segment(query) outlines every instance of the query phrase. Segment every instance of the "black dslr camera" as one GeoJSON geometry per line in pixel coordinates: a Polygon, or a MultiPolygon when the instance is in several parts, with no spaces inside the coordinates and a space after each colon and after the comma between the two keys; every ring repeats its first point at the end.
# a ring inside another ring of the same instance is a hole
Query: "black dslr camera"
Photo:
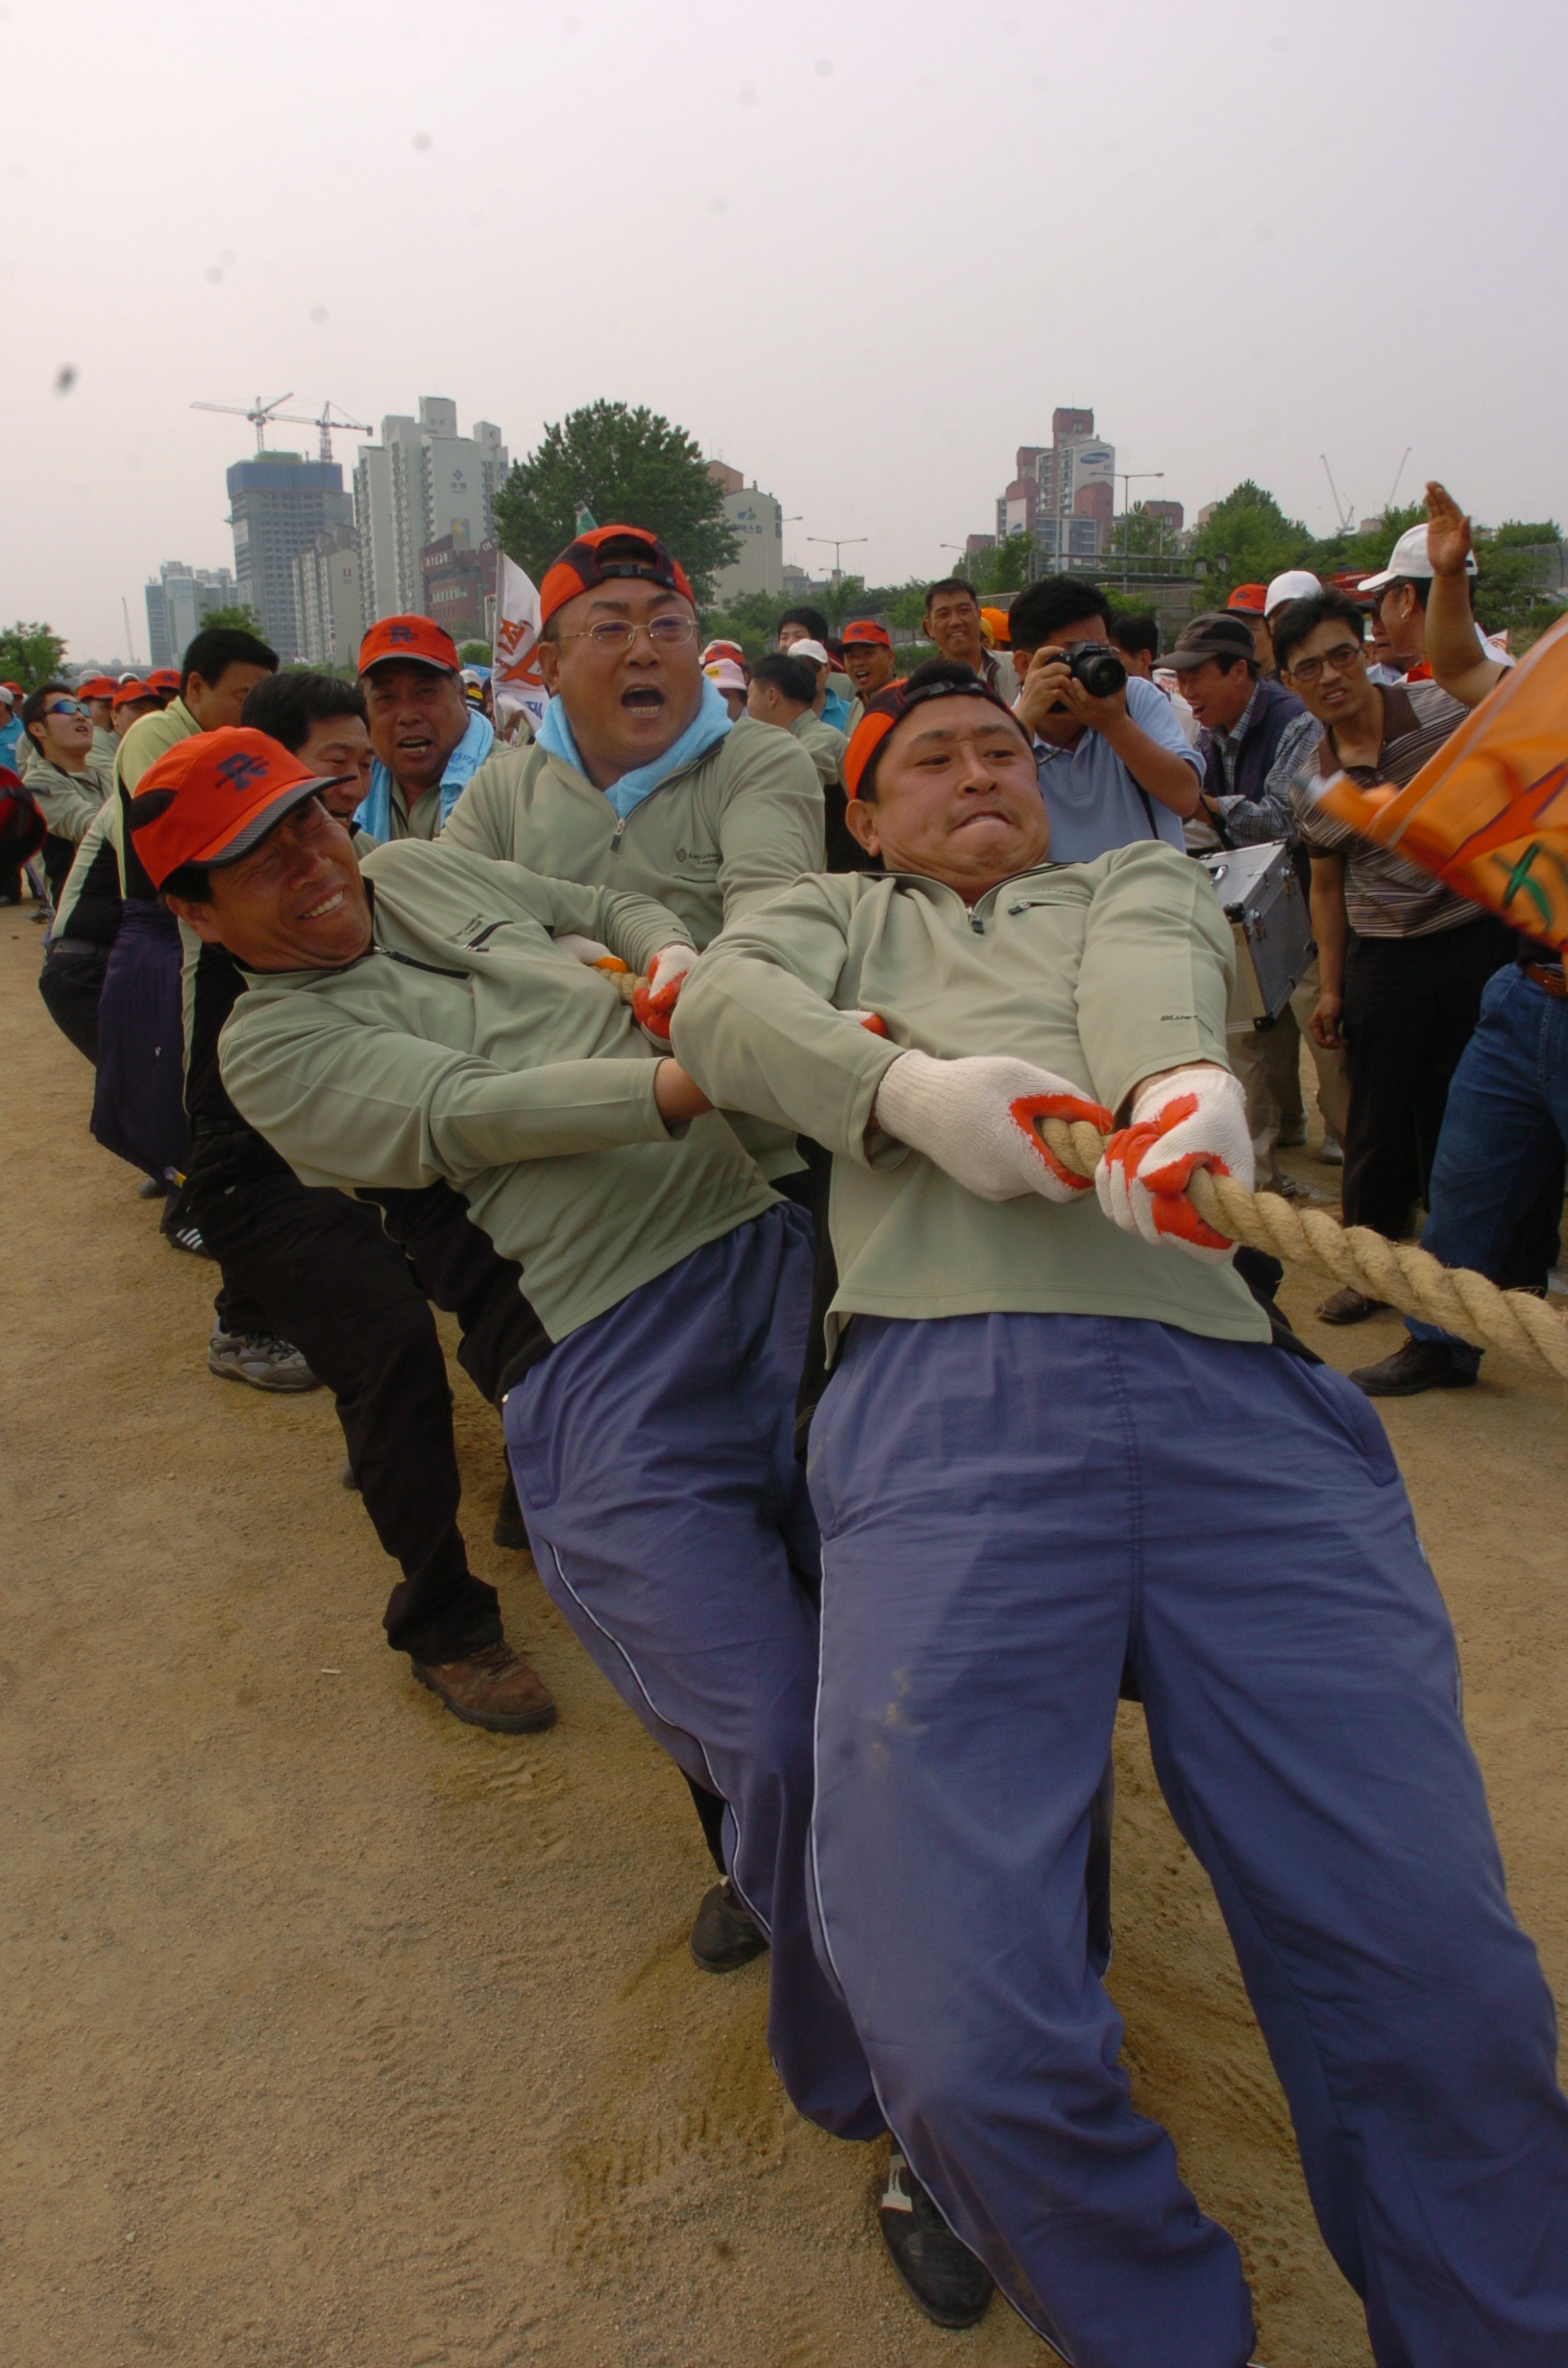
{"type": "Polygon", "coordinates": [[[1125,665],[1113,648],[1099,642],[1080,641],[1061,645],[1071,675],[1090,696],[1099,699],[1112,698],[1124,687],[1127,678],[1125,665]]]}

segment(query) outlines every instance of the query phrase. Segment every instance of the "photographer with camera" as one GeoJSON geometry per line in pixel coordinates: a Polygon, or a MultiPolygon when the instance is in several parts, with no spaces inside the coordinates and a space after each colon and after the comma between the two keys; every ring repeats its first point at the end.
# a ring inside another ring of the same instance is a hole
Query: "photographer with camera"
{"type": "Polygon", "coordinates": [[[1010,610],[1011,649],[1021,686],[1015,711],[1033,739],[1041,793],[1049,816],[1053,859],[1080,863],[1139,839],[1162,838],[1180,852],[1184,848],[1183,822],[1198,810],[1201,759],[1188,745],[1169,703],[1153,683],[1129,675],[1110,638],[1111,604],[1096,585],[1067,577],[1054,577],[1030,585],[1017,596],[1010,610]]]}

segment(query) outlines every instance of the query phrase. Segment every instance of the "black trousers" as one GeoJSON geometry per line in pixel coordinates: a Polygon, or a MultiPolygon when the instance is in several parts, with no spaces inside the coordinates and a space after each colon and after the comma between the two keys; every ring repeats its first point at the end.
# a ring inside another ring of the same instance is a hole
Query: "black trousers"
{"type": "MultiPolygon", "coordinates": [[[[225,1275],[220,1316],[247,1330],[235,1312],[249,1304],[265,1311],[266,1326],[292,1341],[334,1394],[349,1458],[378,1538],[402,1569],[383,1615],[389,1645],[430,1663],[460,1658],[502,1635],[498,1594],[471,1572],[457,1518],[460,1492],[448,1373],[429,1305],[403,1249],[389,1238],[376,1210],[334,1191],[308,1189],[253,1142],[197,1137],[185,1189],[187,1205],[225,1275]]],[[[464,1226],[477,1235],[455,1196],[449,1196],[464,1226]]]]}
{"type": "Polygon", "coordinates": [[[45,956],[38,982],[40,995],[52,1019],[74,1047],[96,1067],[98,1048],[98,1012],[110,950],[86,940],[63,940],[50,948],[45,956]]]}
{"type": "Polygon", "coordinates": [[[1451,1078],[1478,1019],[1482,993],[1493,974],[1513,956],[1513,937],[1502,922],[1488,917],[1435,935],[1407,939],[1356,937],[1347,959],[1341,1024],[1347,1040],[1350,1093],[1342,1186],[1344,1219],[1398,1240],[1406,1233],[1413,1202],[1425,1202],[1451,1078]]]}

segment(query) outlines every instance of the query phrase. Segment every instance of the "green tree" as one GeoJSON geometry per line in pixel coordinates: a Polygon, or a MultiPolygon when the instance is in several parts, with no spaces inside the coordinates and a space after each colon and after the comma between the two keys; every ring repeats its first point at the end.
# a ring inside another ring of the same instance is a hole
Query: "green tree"
{"type": "Polygon", "coordinates": [[[711,598],[714,575],[739,555],[739,539],[727,524],[723,491],[708,474],[698,444],[683,430],[652,411],[601,399],[547,427],[537,450],[514,465],[495,503],[496,530],[505,551],[538,581],[558,552],[574,539],[578,506],[583,504],[601,524],[619,520],[649,529],[668,545],[691,578],[700,606],[711,598]]]}
{"type": "Polygon", "coordinates": [[[1241,582],[1264,582],[1292,566],[1307,564],[1313,541],[1303,523],[1286,517],[1274,496],[1249,479],[1236,487],[1214,509],[1193,538],[1193,555],[1204,561],[1211,587],[1210,605],[1223,606],[1231,591],[1241,582]]]}
{"type": "Polygon", "coordinates": [[[259,619],[249,605],[218,606],[202,616],[199,630],[217,629],[244,631],[262,638],[259,619]]]}
{"type": "Polygon", "coordinates": [[[1109,554],[1169,559],[1174,566],[1178,554],[1177,536],[1168,522],[1150,512],[1142,502],[1134,505],[1130,515],[1114,521],[1105,546],[1109,554]]]}
{"type": "Polygon", "coordinates": [[[982,602],[990,602],[994,595],[1013,593],[1022,588],[1029,579],[1031,546],[1028,534],[1019,532],[1005,537],[992,548],[966,555],[954,571],[970,580],[982,602]]]}
{"type": "Polygon", "coordinates": [[[19,621],[8,629],[0,629],[0,679],[19,681],[25,694],[57,676],[66,651],[66,642],[45,623],[24,623],[19,621]]]}
{"type": "Polygon", "coordinates": [[[459,661],[465,665],[485,666],[491,664],[492,654],[491,645],[479,640],[469,640],[460,645],[458,651],[459,661]]]}

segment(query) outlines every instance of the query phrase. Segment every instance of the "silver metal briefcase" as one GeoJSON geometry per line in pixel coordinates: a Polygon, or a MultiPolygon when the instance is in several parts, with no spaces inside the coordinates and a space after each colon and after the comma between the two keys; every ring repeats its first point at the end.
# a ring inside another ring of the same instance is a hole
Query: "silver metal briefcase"
{"type": "Polygon", "coordinates": [[[1289,848],[1281,842],[1209,852],[1198,859],[1210,876],[1232,929],[1237,950],[1237,974],[1227,1024],[1264,1030],[1273,1025],[1314,955],[1311,918],[1289,848]]]}

